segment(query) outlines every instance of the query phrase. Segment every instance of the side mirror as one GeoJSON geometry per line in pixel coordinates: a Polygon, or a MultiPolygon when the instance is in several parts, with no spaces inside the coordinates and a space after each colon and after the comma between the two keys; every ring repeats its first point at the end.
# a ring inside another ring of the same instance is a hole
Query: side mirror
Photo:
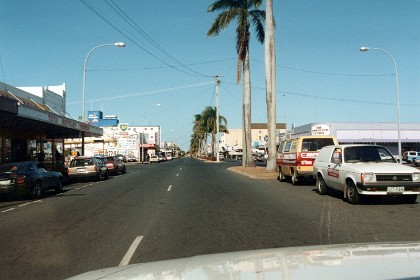
{"type": "Polygon", "coordinates": [[[335,152],[333,155],[333,160],[336,165],[340,165],[342,162],[342,155],[341,151],[339,154],[339,152],[335,152]]]}

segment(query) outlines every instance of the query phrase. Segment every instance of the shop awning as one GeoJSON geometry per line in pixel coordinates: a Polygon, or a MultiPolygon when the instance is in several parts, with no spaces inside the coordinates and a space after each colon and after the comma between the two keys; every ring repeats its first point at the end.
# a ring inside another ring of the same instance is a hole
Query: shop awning
{"type": "Polygon", "coordinates": [[[33,107],[26,104],[22,104],[18,101],[0,95],[0,128],[12,132],[24,132],[32,134],[41,133],[45,134],[47,138],[76,138],[81,137],[82,132],[84,132],[85,137],[92,136],[102,136],[102,129],[91,125],[74,120],[40,108],[33,107]]]}

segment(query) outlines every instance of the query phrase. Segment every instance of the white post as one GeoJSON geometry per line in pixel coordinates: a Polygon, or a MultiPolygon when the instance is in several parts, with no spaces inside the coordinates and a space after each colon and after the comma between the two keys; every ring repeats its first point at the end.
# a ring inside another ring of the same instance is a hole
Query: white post
{"type": "Polygon", "coordinates": [[[220,161],[219,148],[219,108],[219,83],[220,83],[218,74],[217,76],[216,74],[216,86],[215,90],[216,98],[216,147],[215,145],[216,153],[216,157],[218,163],[220,161]]]}

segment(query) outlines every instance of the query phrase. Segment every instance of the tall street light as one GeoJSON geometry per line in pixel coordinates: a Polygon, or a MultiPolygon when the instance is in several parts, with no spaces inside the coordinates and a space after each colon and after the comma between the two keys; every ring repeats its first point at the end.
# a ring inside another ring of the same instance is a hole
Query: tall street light
{"type": "Polygon", "coordinates": [[[395,69],[396,90],[397,106],[397,118],[398,148],[399,163],[402,164],[402,155],[401,140],[400,119],[400,104],[399,100],[398,83],[398,70],[397,65],[395,60],[390,53],[385,50],[378,48],[361,47],[360,50],[362,52],[366,52],[370,50],[377,50],[385,53],[392,61],[394,65],[395,69]]]}
{"type": "Polygon", "coordinates": [[[83,122],[86,120],[85,115],[85,94],[86,76],[86,64],[88,59],[92,52],[98,48],[106,46],[115,46],[121,48],[125,47],[126,46],[124,42],[114,42],[116,43],[102,44],[97,46],[90,50],[85,59],[84,64],[83,73],[84,71],[83,78],[83,82],[82,101],[82,120],[83,122]]]}

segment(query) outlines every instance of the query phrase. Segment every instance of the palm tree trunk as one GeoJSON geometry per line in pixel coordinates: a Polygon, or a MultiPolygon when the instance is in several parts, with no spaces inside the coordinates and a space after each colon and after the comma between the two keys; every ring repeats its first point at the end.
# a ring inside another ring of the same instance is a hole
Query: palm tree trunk
{"type": "Polygon", "coordinates": [[[216,141],[216,133],[214,132],[212,132],[212,156],[215,157],[216,155],[215,147],[216,141]]]}
{"type": "Polygon", "coordinates": [[[274,34],[273,5],[272,0],[266,0],[266,15],[265,50],[265,60],[266,82],[266,98],[267,112],[268,144],[268,157],[266,169],[274,171],[276,170],[276,65],[275,42],[274,34]]]}
{"type": "Polygon", "coordinates": [[[251,83],[250,76],[249,55],[249,51],[247,47],[243,68],[243,155],[242,166],[255,166],[252,160],[252,153],[251,130],[251,83]]]}

